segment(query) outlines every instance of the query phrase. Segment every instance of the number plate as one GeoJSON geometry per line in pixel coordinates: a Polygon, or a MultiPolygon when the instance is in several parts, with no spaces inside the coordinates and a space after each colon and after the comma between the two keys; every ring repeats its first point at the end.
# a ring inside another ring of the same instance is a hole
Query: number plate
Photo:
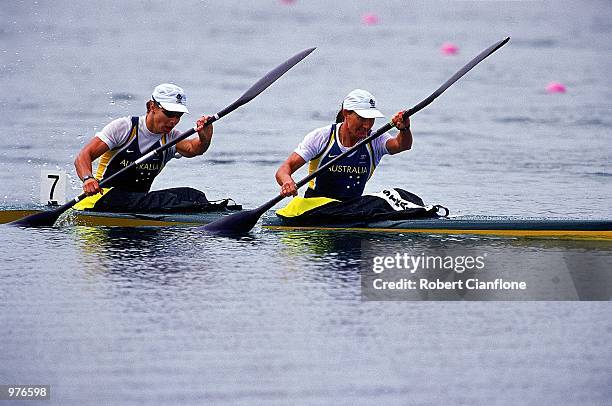
{"type": "Polygon", "coordinates": [[[66,190],[67,176],[65,172],[60,170],[53,170],[45,169],[41,171],[41,177],[40,200],[42,204],[59,205],[66,203],[66,190]]]}

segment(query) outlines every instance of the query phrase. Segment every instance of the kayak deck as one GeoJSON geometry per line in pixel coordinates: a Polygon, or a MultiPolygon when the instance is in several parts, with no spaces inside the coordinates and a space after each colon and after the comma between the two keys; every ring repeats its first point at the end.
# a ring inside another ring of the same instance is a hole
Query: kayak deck
{"type": "Polygon", "coordinates": [[[612,221],[606,220],[593,220],[529,218],[471,216],[462,216],[446,218],[399,220],[329,224],[322,225],[314,224],[300,224],[286,221],[276,216],[268,216],[263,223],[264,228],[272,230],[323,230],[385,233],[390,232],[395,233],[441,235],[482,235],[516,237],[539,237],[584,239],[612,239],[612,221]]]}

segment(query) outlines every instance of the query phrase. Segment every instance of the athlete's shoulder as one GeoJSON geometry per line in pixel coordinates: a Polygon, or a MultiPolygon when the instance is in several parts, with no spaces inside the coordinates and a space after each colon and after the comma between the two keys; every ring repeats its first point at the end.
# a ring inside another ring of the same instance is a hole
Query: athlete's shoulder
{"type": "Polygon", "coordinates": [[[130,116],[122,117],[115,119],[110,122],[100,131],[95,135],[108,145],[107,146],[111,149],[115,148],[120,145],[126,140],[129,135],[129,131],[132,125],[130,116]]]}
{"type": "Polygon", "coordinates": [[[329,125],[317,128],[308,133],[294,151],[306,161],[309,161],[321,153],[325,148],[328,142],[332,125],[329,125]]]}
{"type": "Polygon", "coordinates": [[[169,139],[175,139],[179,137],[182,133],[182,132],[175,128],[173,129],[172,129],[168,135],[169,139]]]}
{"type": "Polygon", "coordinates": [[[387,132],[378,137],[371,141],[372,145],[377,146],[385,146],[387,141],[392,138],[394,138],[395,137],[387,132]]]}
{"type": "Polygon", "coordinates": [[[123,133],[131,128],[132,124],[131,117],[127,116],[126,117],[122,117],[115,119],[110,122],[102,129],[102,133],[110,134],[123,133]]]}
{"type": "Polygon", "coordinates": [[[333,124],[327,125],[322,127],[316,128],[311,131],[305,136],[304,141],[309,142],[313,142],[317,143],[324,142],[329,138],[333,124]]]}

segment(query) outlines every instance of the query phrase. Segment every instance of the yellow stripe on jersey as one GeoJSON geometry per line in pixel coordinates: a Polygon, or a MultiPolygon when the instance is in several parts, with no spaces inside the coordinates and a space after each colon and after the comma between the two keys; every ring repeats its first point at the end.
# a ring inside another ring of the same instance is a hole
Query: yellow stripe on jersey
{"type": "MultiPolygon", "coordinates": [[[[321,161],[329,152],[333,146],[335,141],[336,135],[338,133],[337,128],[338,128],[336,125],[334,132],[330,136],[327,144],[323,151],[314,159],[310,161],[309,166],[309,175],[317,170],[318,170],[321,161]]],[[[314,190],[316,185],[316,178],[313,178],[309,183],[308,187],[314,190]]]]}
{"type": "Polygon", "coordinates": [[[375,157],[373,149],[371,142],[365,145],[367,149],[369,154],[371,169],[369,173],[367,181],[368,180],[369,180],[373,174],[373,173],[376,168],[375,157]]]}
{"type": "Polygon", "coordinates": [[[110,150],[105,152],[100,158],[96,172],[96,176],[95,176],[98,180],[102,179],[105,173],[109,163],[116,154],[125,147],[131,143],[131,142],[137,134],[138,129],[137,126],[134,126],[131,131],[130,135],[126,143],[124,143],[121,147],[114,150],[110,150]]]}

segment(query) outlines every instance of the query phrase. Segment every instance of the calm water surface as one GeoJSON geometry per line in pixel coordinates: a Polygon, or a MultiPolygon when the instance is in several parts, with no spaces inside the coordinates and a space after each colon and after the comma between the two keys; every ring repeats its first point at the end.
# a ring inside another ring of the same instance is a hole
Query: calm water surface
{"type": "MultiPolygon", "coordinates": [[[[238,1],[130,2],[77,3],[64,1],[6,3],[0,11],[0,104],[4,118],[0,122],[0,207],[27,207],[38,204],[40,169],[62,169],[73,176],[67,195],[79,194],[72,164],[76,152],[106,123],[116,117],[142,113],[152,87],[169,80],[185,87],[193,114],[178,126],[185,131],[197,114],[219,112],[270,69],[300,50],[315,45],[319,49],[255,100],[215,124],[214,144],[203,158],[174,160],[156,181],[155,188],[190,186],[204,190],[211,199],[229,196],[251,208],[275,195],[274,170],[309,130],[330,123],[343,96],[357,86],[372,91],[386,116],[420,102],[478,52],[509,34],[513,40],[412,119],[415,142],[413,151],[384,159],[367,190],[397,185],[421,195],[427,203],[446,205],[453,214],[516,215],[580,218],[611,218],[611,92],[612,8],[608,1],[568,2],[433,2],[355,1],[349,2],[297,1],[290,6],[273,0],[247,4],[238,1]],[[461,46],[457,56],[443,57],[438,48],[448,40],[461,46]],[[564,82],[568,92],[550,96],[543,90],[550,81],[564,82]],[[364,13],[377,13],[380,24],[368,27],[360,21],[364,13]]],[[[514,266],[552,280],[562,266],[574,266],[586,255],[611,270],[612,246],[608,243],[335,234],[320,232],[276,233],[259,229],[241,239],[210,238],[191,228],[102,228],[70,227],[26,231],[3,227],[0,242],[0,384],[51,384],[52,404],[516,404],[609,404],[612,357],[609,341],[612,326],[609,302],[362,302],[359,269],[367,259],[366,247],[424,252],[441,248],[492,253],[509,271],[514,266]]]]}

